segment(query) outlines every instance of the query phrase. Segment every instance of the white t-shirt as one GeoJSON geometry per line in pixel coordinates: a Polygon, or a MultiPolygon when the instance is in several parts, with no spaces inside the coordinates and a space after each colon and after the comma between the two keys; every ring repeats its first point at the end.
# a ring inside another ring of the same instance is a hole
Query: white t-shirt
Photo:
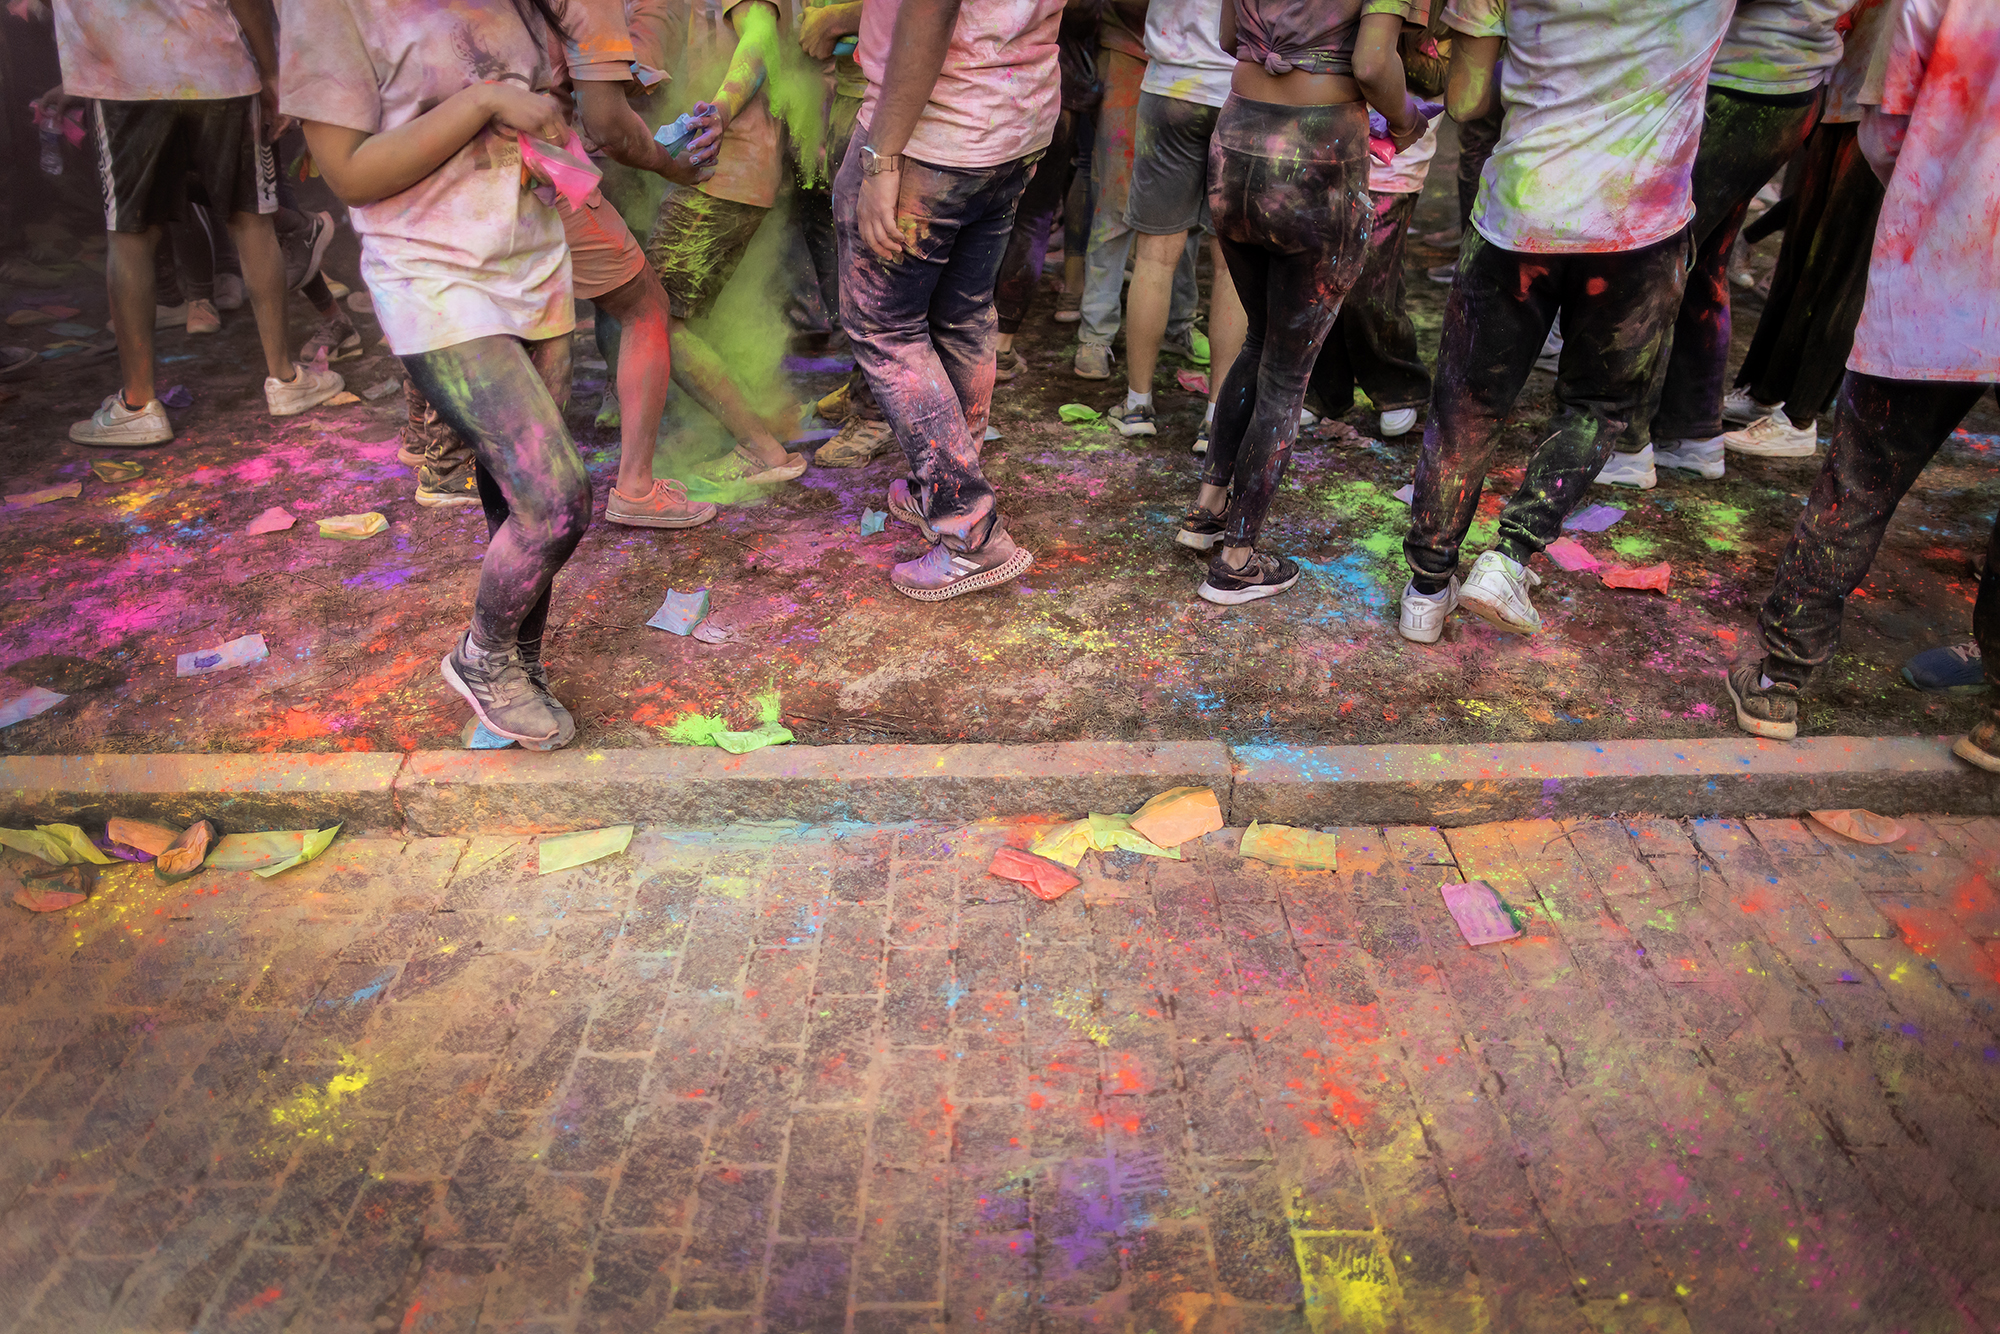
{"type": "Polygon", "coordinates": [[[1904,0],[1891,25],[1881,112],[1911,118],[1877,223],[1864,307],[1847,367],[1853,371],[1889,379],[2000,383],[2000,205],[2000,6],[1992,0],[1904,0]]]}
{"type": "MultiPolygon", "coordinates": [[[[406,356],[493,335],[539,340],[570,333],[574,326],[569,256],[560,217],[523,185],[519,144],[489,125],[431,174],[400,193],[349,211],[362,245],[362,273],[392,352],[406,356]]],[[[375,134],[400,127],[467,86],[505,80],[542,92],[553,83],[543,32],[526,28],[510,0],[458,0],[446,11],[399,0],[281,0],[281,106],[286,114],[375,134]]]]}
{"type": "Polygon", "coordinates": [[[119,101],[151,101],[225,99],[258,93],[262,81],[227,0],[54,0],[54,22],[64,88],[73,97],[119,101]]]}
{"type": "Polygon", "coordinates": [[[1754,94],[1773,95],[1807,92],[1819,86],[1842,58],[1843,42],[1834,25],[1853,5],[1855,0],[1741,0],[1709,75],[1710,84],[1754,94]]]}
{"type": "Polygon", "coordinates": [[[1218,108],[1227,101],[1237,59],[1223,52],[1218,42],[1222,0],[1152,0],[1147,11],[1144,41],[1149,62],[1141,91],[1218,108]]]}
{"type": "MultiPolygon", "coordinates": [[[[1010,162],[1048,147],[1061,108],[1057,43],[1063,0],[963,0],[940,75],[904,151],[921,162],[944,167],[988,167],[1010,162]]],[[[863,7],[857,55],[868,83],[858,124],[872,127],[901,0],[867,0],[863,7]]]]}
{"type": "Polygon", "coordinates": [[[1437,151],[1437,138],[1440,116],[1431,120],[1421,139],[1393,157],[1387,167],[1371,158],[1368,188],[1372,193],[1422,193],[1431,163],[1437,151]]]}
{"type": "Polygon", "coordinates": [[[1500,89],[1506,113],[1502,134],[1484,169],[1471,221],[1485,239],[1511,251],[1534,253],[1595,253],[1637,250],[1669,238],[1690,222],[1695,210],[1689,183],[1703,119],[1708,71],[1734,8],[1732,0],[1651,0],[1644,4],[1613,4],[1606,0],[1448,0],[1444,22],[1462,34],[1506,37],[1500,89]]]}
{"type": "Polygon", "coordinates": [[[1877,43],[1887,32],[1887,20],[1893,8],[1889,0],[1860,0],[1851,13],[1850,24],[1843,38],[1843,55],[1829,75],[1827,99],[1821,117],[1821,124],[1857,123],[1862,116],[1858,96],[1869,69],[1877,43]]]}

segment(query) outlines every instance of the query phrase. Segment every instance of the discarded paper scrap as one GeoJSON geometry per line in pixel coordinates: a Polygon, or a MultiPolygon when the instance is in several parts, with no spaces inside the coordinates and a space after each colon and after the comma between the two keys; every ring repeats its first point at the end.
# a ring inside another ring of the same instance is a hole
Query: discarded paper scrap
{"type": "Polygon", "coordinates": [[[268,656],[268,648],[261,633],[254,632],[211,649],[199,650],[177,656],[177,677],[198,676],[262,660],[268,656]]]}
{"type": "Polygon", "coordinates": [[[683,636],[688,635],[708,614],[710,593],[705,589],[683,594],[670,589],[659,608],[645,624],[683,636]]]}
{"type": "Polygon", "coordinates": [[[1807,812],[1818,823],[1845,837],[1867,844],[1880,845],[1891,843],[1903,837],[1906,832],[1905,826],[1899,822],[1864,809],[1853,809],[1814,811],[1807,812]]]}
{"type": "Polygon", "coordinates": [[[79,497],[83,486],[77,481],[21,493],[8,494],[5,499],[9,504],[23,506],[37,505],[60,499],[79,497]]]}
{"type": "Polygon", "coordinates": [[[245,530],[247,535],[258,535],[271,532],[289,530],[296,522],[296,517],[280,505],[268,509],[252,520],[245,530]]]}
{"type": "Polygon", "coordinates": [[[0,705],[0,728],[5,728],[45,712],[69,697],[40,687],[35,687],[0,705]]]}

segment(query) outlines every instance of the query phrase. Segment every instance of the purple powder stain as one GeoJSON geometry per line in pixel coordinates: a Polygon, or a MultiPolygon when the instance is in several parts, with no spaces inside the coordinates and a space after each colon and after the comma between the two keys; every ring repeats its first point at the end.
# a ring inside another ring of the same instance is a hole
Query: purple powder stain
{"type": "Polygon", "coordinates": [[[379,590],[383,590],[399,586],[416,574],[420,572],[418,567],[407,567],[398,569],[366,573],[341,581],[347,587],[363,586],[379,590]]]}

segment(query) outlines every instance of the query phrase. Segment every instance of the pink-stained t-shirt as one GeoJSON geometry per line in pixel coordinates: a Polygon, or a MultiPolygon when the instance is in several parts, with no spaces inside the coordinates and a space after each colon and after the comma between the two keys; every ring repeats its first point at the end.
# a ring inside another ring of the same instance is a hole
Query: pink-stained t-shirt
{"type": "MultiPolygon", "coordinates": [[[[1059,26],[1064,0],[963,0],[940,74],[904,152],[922,162],[939,167],[978,168],[1008,163],[1048,147],[1060,109],[1059,26]]],[[[872,126],[901,0],[865,0],[857,54],[868,80],[859,124],[872,126]]]]}
{"type": "Polygon", "coordinates": [[[1710,74],[1710,84],[1757,95],[1772,96],[1808,92],[1820,85],[1842,58],[1843,42],[1835,27],[1855,0],[1740,0],[1710,74]]]}
{"type": "Polygon", "coordinates": [[[1869,269],[1867,297],[1848,364],[1850,370],[1888,379],[2000,383],[2000,5],[1992,0],[1903,0],[1891,24],[1880,111],[1910,119],[1879,217],[1869,269]]]}
{"type": "Polygon", "coordinates": [[[54,0],[54,24],[64,88],[73,97],[119,101],[209,100],[233,98],[258,93],[262,80],[227,0],[54,0]]]}
{"type": "MultiPolygon", "coordinates": [[[[349,210],[362,246],[362,274],[392,352],[407,356],[491,335],[540,340],[572,332],[574,317],[569,256],[560,216],[525,187],[518,141],[488,125],[426,178],[393,196],[349,210]]],[[[509,0],[453,0],[447,5],[409,5],[400,0],[281,0],[281,110],[288,115],[376,134],[402,126],[468,86],[501,80],[546,93],[553,83],[545,33],[537,20],[532,32],[509,0]]]]}
{"type": "Polygon", "coordinates": [[[1484,169],[1471,221],[1485,239],[1508,250],[1532,253],[1601,253],[1641,249],[1673,236],[1695,216],[1690,180],[1702,125],[1708,73],[1735,6],[1728,0],[1448,0],[1443,20],[1458,33],[1507,38],[1499,76],[1506,117],[1500,138],[1484,169]]]}

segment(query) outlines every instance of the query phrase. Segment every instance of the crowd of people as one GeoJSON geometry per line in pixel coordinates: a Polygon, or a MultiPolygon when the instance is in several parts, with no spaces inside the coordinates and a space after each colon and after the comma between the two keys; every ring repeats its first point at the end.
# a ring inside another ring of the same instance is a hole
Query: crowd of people
{"type": "MultiPolygon", "coordinates": [[[[1283,594],[1301,567],[1259,541],[1312,395],[1335,415],[1365,391],[1385,437],[1424,427],[1409,512],[1399,633],[1433,645],[1459,609],[1513,634],[1539,633],[1534,564],[1593,486],[1719,479],[1730,457],[1812,457],[1829,407],[1832,443],[1760,615],[1761,650],[1726,673],[1738,725],[1761,737],[1796,736],[1801,688],[1834,651],[1844,602],[1865,576],[1897,502],[2000,369],[2000,8],[1984,0],[810,0],[461,0],[54,0],[66,99],[90,99],[110,237],[109,275],[124,382],[71,436],[85,445],[143,446],[171,438],[151,377],[155,321],[208,325],[223,277],[240,275],[263,341],[269,410],[299,413],[341,390],[332,364],[361,350],[318,268],[334,218],[300,213],[273,165],[290,122],[360,238],[362,276],[389,347],[408,371],[406,451],[423,505],[481,505],[491,531],[470,623],[441,666],[489,731],[535,749],[564,745],[575,731],[540,662],[551,585],[592,519],[592,490],[564,420],[576,299],[587,297],[613,380],[598,420],[619,425],[623,449],[605,520],[666,529],[700,525],[716,512],[654,469],[669,380],[714,416],[735,443],[708,476],[771,485],[901,448],[912,477],[890,483],[886,508],[928,543],[888,577],[907,598],[937,602],[1011,581],[1032,565],[981,462],[994,386],[1026,370],[1015,347],[1058,218],[1066,234],[1060,320],[1078,325],[1075,376],[1107,381],[1122,316],[1126,394],[1109,419],[1127,437],[1158,434],[1152,387],[1163,348],[1213,367],[1196,483],[1172,541],[1210,555],[1198,596],[1228,606],[1283,594]],[[785,192],[792,192],[819,300],[854,353],[849,381],[818,406],[843,425],[811,458],[787,448],[799,419],[752,404],[700,325],[785,192]],[[1459,126],[1458,250],[1433,370],[1404,306],[1405,239],[1445,115],[1459,126]],[[1782,176],[1783,247],[1749,358],[1730,386],[1730,258],[1757,193],[1782,176]],[[1537,363],[1555,372],[1555,406],[1485,552],[1464,552],[1500,430],[1537,363]],[[608,189],[619,174],[657,181],[643,245],[608,189]],[[296,359],[285,344],[285,293],[304,291],[322,322],[296,359]],[[1203,333],[1195,265],[1205,245],[1214,262],[1203,333]]],[[[1958,677],[2000,660],[2000,530],[1996,528],[1958,677]]],[[[2000,710],[1956,752],[2000,772],[2000,710]]]]}

